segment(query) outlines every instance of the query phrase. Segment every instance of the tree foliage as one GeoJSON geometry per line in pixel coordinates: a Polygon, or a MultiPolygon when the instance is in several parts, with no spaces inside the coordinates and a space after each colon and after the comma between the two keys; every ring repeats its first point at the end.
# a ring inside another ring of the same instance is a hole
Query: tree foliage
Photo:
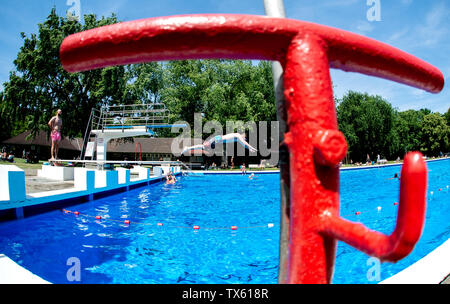
{"type": "Polygon", "coordinates": [[[421,150],[425,153],[429,155],[438,155],[443,152],[447,152],[449,146],[450,126],[446,123],[445,119],[441,114],[437,113],[431,113],[424,116],[422,126],[422,135],[421,150]]]}
{"type": "Polygon", "coordinates": [[[95,15],[85,15],[84,24],[58,16],[53,8],[45,22],[38,24],[38,33],[27,36],[25,33],[21,33],[23,44],[14,62],[16,69],[10,73],[9,81],[4,84],[4,99],[1,105],[2,120],[12,122],[8,129],[10,135],[15,135],[27,129],[34,135],[40,130],[47,130],[46,126],[48,121],[59,107],[64,112],[64,135],[73,137],[82,135],[92,108],[112,101],[121,99],[126,82],[124,77],[125,67],[117,67],[80,73],[70,74],[63,70],[59,57],[59,48],[64,38],[69,35],[78,32],[117,22],[115,17],[97,19],[95,15]],[[21,122],[27,122],[23,126],[21,122]]]}
{"type": "Polygon", "coordinates": [[[202,60],[200,61],[174,61],[167,63],[164,75],[164,81],[166,85],[162,91],[163,98],[176,118],[193,123],[194,113],[205,113],[205,120],[216,120],[225,126],[227,120],[258,121],[267,121],[276,120],[275,98],[274,97],[270,63],[261,61],[256,67],[249,61],[211,60],[202,60]]]}
{"type": "Polygon", "coordinates": [[[395,119],[395,113],[392,107],[389,103],[379,96],[373,96],[351,91],[338,102],[337,111],[340,130],[343,132],[347,139],[352,159],[357,160],[366,160],[367,154],[372,159],[376,158],[377,154],[392,156],[394,147],[392,141],[388,141],[387,138],[395,139],[396,137],[393,131],[393,127],[395,119]]]}
{"type": "Polygon", "coordinates": [[[433,113],[428,109],[410,110],[399,112],[392,108],[391,104],[381,97],[350,91],[341,99],[337,101],[337,108],[339,127],[346,137],[349,147],[349,158],[356,162],[364,162],[368,154],[373,161],[378,155],[390,159],[401,157],[409,151],[419,151],[429,156],[436,156],[449,151],[449,125],[444,115],[433,113]]]}
{"type": "Polygon", "coordinates": [[[447,125],[450,126],[450,107],[444,115],[447,125]]]}

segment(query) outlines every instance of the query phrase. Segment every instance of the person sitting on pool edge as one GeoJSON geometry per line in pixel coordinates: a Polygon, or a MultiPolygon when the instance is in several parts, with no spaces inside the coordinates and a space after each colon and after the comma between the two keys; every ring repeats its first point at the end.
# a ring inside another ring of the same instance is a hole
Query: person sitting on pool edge
{"type": "Polygon", "coordinates": [[[217,144],[232,142],[237,142],[252,152],[257,152],[257,150],[248,143],[247,143],[245,139],[244,134],[235,133],[231,133],[222,136],[220,135],[213,137],[208,140],[204,141],[204,143],[200,145],[196,145],[184,148],[181,154],[192,151],[199,150],[206,154],[212,155],[215,148],[217,144]]]}
{"type": "Polygon", "coordinates": [[[248,174],[247,173],[246,166],[244,162],[241,166],[241,173],[244,175],[248,174]]]}

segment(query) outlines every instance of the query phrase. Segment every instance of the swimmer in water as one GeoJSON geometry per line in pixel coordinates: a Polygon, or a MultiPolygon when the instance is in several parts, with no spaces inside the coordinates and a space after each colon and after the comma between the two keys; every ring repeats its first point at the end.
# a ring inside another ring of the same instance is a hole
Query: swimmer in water
{"type": "Polygon", "coordinates": [[[393,178],[389,178],[388,180],[399,179],[400,181],[400,175],[399,177],[398,173],[395,173],[393,178]]]}
{"type": "Polygon", "coordinates": [[[250,180],[254,180],[252,179],[255,178],[255,174],[253,172],[249,177],[250,180]]]}
{"type": "Polygon", "coordinates": [[[171,171],[166,177],[166,184],[175,184],[177,180],[176,179],[174,175],[173,175],[171,171]]]}
{"type": "Polygon", "coordinates": [[[196,151],[200,150],[204,153],[208,155],[212,155],[217,144],[227,143],[232,142],[237,142],[239,143],[251,152],[257,152],[257,150],[248,143],[245,139],[244,134],[235,133],[231,133],[222,136],[218,135],[205,141],[202,145],[196,145],[184,148],[181,154],[185,154],[187,152],[196,151]]]}

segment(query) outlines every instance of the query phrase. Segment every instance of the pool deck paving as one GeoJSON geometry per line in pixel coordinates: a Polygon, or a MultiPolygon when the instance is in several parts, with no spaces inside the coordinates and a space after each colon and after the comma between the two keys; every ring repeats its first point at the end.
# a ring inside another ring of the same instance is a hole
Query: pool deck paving
{"type": "Polygon", "coordinates": [[[46,178],[34,176],[26,176],[25,179],[26,194],[30,194],[43,192],[66,189],[74,188],[74,181],[57,181],[46,178]]]}

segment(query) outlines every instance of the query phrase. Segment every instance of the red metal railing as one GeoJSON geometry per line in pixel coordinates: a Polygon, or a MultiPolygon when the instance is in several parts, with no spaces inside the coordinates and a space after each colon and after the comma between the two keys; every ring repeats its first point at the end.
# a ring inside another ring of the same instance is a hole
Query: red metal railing
{"type": "Polygon", "coordinates": [[[137,142],[135,146],[135,161],[137,161],[137,147],[139,146],[140,151],[139,156],[140,154],[140,161],[142,161],[142,147],[140,142],[137,142]]]}
{"type": "Polygon", "coordinates": [[[352,33],[320,25],[295,20],[246,15],[186,15],[180,16],[154,18],[111,25],[72,35],[65,39],[61,47],[60,55],[63,66],[68,72],[76,72],[116,65],[165,60],[198,59],[218,58],[276,60],[284,67],[284,81],[289,131],[284,137],[290,153],[290,179],[291,183],[289,233],[289,254],[287,268],[287,276],[279,281],[289,283],[330,283],[332,278],[337,240],[341,240],[384,261],[397,261],[411,252],[421,235],[425,216],[426,200],[427,168],[420,153],[411,153],[407,155],[402,169],[398,218],[395,231],[389,236],[370,230],[362,225],[346,221],[339,216],[339,162],[346,156],[347,144],[342,133],[338,131],[337,120],[329,71],[330,67],[384,78],[435,93],[441,91],[444,85],[443,75],[437,68],[415,57],[383,43],[352,33]]]}

